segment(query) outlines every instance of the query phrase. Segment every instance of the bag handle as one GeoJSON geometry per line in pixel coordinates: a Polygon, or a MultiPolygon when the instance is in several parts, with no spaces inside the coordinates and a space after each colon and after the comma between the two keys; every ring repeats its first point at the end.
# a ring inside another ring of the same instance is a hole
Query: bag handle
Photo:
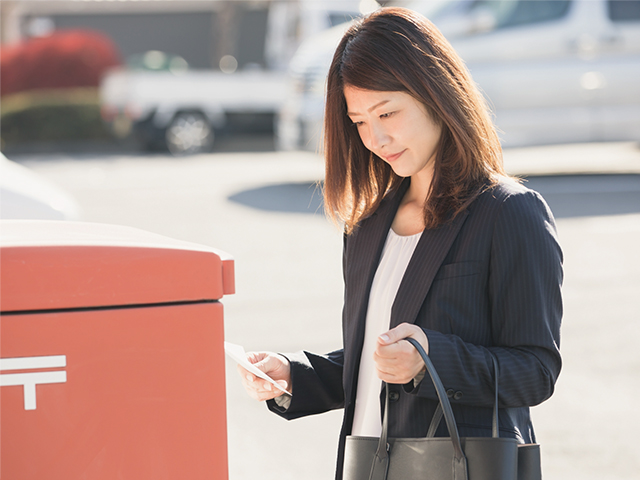
{"type": "Polygon", "coordinates": [[[499,368],[496,356],[493,352],[489,351],[490,356],[492,361],[494,372],[494,381],[495,385],[494,400],[494,406],[492,428],[492,438],[499,438],[499,429],[498,410],[499,374],[499,368]]]}
{"type": "MultiPolygon", "coordinates": [[[[494,371],[495,387],[495,398],[493,411],[492,428],[492,438],[498,438],[499,436],[498,401],[498,383],[499,373],[497,360],[492,352],[489,351],[492,361],[494,371]]],[[[437,429],[442,420],[443,414],[442,406],[439,403],[436,411],[435,411],[426,436],[428,438],[434,437],[437,429]]]]}
{"type": "MultiPolygon", "coordinates": [[[[410,337],[403,339],[410,343],[417,349],[425,364],[428,373],[436,389],[440,403],[442,407],[445,419],[454,450],[455,460],[453,469],[460,474],[456,474],[455,478],[467,478],[467,462],[461,444],[456,423],[447,394],[435,368],[421,344],[416,340],[410,337]]],[[[385,387],[387,396],[383,418],[382,430],[376,455],[372,469],[372,474],[381,467],[376,467],[376,465],[388,465],[388,411],[389,407],[388,394],[388,384],[385,383],[385,387]]]]}

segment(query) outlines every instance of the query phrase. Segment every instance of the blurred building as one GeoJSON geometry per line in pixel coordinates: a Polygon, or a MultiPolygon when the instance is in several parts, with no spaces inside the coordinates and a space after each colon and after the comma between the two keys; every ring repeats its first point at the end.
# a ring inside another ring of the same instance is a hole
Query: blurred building
{"type": "Polygon", "coordinates": [[[285,69],[301,40],[338,23],[348,20],[358,13],[359,0],[252,0],[169,0],[125,1],[69,0],[63,1],[3,0],[1,4],[2,28],[2,43],[13,43],[30,36],[42,36],[55,29],[74,29],[81,28],[99,31],[108,36],[116,43],[124,59],[153,50],[183,57],[192,69],[218,69],[222,58],[230,56],[235,58],[238,69],[249,68],[285,69]]]}
{"type": "Polygon", "coordinates": [[[0,3],[3,71],[2,146],[44,140],[77,139],[102,139],[112,134],[121,139],[133,136],[142,148],[167,148],[174,153],[206,151],[211,148],[215,131],[273,132],[274,115],[280,110],[289,83],[286,74],[291,59],[302,41],[379,6],[374,0],[4,0],[0,3]],[[82,47],[85,42],[68,40],[71,35],[100,38],[102,43],[111,45],[118,61],[104,62],[93,82],[80,82],[76,71],[68,68],[69,62],[82,66],[95,63],[99,55],[92,50],[66,47],[70,43],[82,47]],[[47,65],[55,65],[63,82],[52,83],[47,65]],[[61,109],[69,112],[67,121],[58,121],[61,109]],[[26,55],[25,50],[36,50],[45,55],[26,55]],[[123,62],[128,68],[105,68],[123,62]],[[14,80],[12,89],[7,88],[9,76],[14,80]],[[32,85],[32,79],[41,79],[37,86],[32,85]],[[53,48],[55,42],[65,48],[53,48]]]}

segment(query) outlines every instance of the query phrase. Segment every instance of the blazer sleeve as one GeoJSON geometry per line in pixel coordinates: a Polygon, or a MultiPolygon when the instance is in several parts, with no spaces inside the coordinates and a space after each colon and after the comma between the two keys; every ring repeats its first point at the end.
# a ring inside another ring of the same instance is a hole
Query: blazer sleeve
{"type": "Polygon", "coordinates": [[[344,396],[342,382],[343,361],[344,357],[342,349],[323,355],[319,355],[304,351],[291,354],[282,354],[289,360],[291,368],[292,392],[291,403],[287,409],[283,409],[272,400],[267,402],[268,409],[288,420],[340,408],[344,407],[344,396]]]}
{"type": "MultiPolygon", "coordinates": [[[[488,347],[465,342],[458,336],[425,329],[429,344],[429,354],[446,388],[456,390],[456,403],[480,406],[491,406],[494,398],[494,378],[490,350],[497,358],[499,369],[499,399],[501,407],[520,407],[537,405],[551,396],[561,368],[559,348],[562,311],[561,286],[563,278],[562,263],[563,259],[552,214],[544,201],[536,192],[526,190],[506,197],[495,220],[491,242],[487,291],[491,310],[489,317],[492,341],[488,347]]],[[[411,392],[433,399],[437,398],[431,382],[426,378],[411,392]]]]}

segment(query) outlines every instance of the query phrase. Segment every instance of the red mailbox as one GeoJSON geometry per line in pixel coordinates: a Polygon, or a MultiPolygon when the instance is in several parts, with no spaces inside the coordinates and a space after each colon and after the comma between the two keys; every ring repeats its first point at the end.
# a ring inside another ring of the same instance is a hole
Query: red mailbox
{"type": "Polygon", "coordinates": [[[224,252],[126,227],[85,223],[32,221],[2,221],[0,251],[0,416],[1,454],[0,477],[4,480],[95,480],[228,479],[223,337],[223,295],[234,293],[234,261],[224,252]]]}

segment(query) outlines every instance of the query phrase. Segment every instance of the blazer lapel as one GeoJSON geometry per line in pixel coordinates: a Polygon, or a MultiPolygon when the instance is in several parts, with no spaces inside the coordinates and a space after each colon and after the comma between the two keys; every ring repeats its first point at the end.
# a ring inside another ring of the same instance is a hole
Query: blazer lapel
{"type": "Polygon", "coordinates": [[[343,322],[345,347],[345,378],[357,378],[355,371],[359,363],[359,357],[364,339],[366,315],[371,287],[387,236],[400,203],[409,185],[408,179],[402,183],[396,192],[392,193],[371,217],[363,221],[356,232],[347,240],[349,244],[347,248],[348,261],[346,265],[346,280],[345,305],[343,322]]]}
{"type": "Polygon", "coordinates": [[[431,230],[424,231],[416,247],[402,280],[392,308],[390,327],[393,328],[403,322],[414,323],[430,288],[434,278],[459,232],[469,212],[464,210],[452,222],[431,230]]]}

